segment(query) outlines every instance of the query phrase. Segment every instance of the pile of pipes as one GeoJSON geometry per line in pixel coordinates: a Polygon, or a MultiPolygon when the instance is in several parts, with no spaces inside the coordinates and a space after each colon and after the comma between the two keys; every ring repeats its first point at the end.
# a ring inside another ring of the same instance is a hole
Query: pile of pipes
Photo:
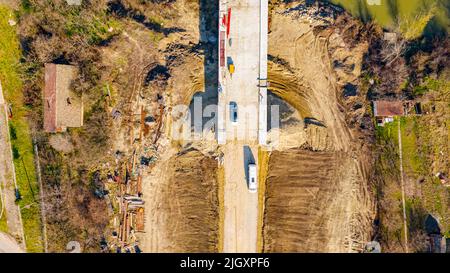
{"type": "Polygon", "coordinates": [[[119,218],[120,222],[118,234],[119,240],[121,242],[125,245],[131,241],[135,241],[134,232],[144,232],[144,201],[137,195],[124,194],[120,199],[119,206],[119,218]]]}
{"type": "Polygon", "coordinates": [[[140,252],[135,234],[138,232],[144,232],[144,202],[142,199],[142,179],[141,175],[134,176],[130,174],[132,169],[129,164],[125,164],[122,178],[117,170],[109,181],[117,185],[117,189],[115,201],[118,213],[115,215],[113,225],[115,230],[113,233],[114,244],[112,245],[116,252],[140,252]]]}

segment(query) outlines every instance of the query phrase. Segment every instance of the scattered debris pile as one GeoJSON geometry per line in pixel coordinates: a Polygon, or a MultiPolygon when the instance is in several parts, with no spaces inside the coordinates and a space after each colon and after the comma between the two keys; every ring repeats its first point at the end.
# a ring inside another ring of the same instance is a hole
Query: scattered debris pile
{"type": "Polygon", "coordinates": [[[114,193],[114,199],[109,201],[110,207],[115,213],[112,222],[113,231],[109,247],[112,251],[119,252],[140,252],[139,243],[136,237],[136,233],[140,232],[144,232],[145,228],[144,214],[145,210],[145,203],[143,199],[143,192],[142,177],[141,173],[143,168],[147,168],[155,162],[157,157],[154,155],[147,157],[142,155],[139,163],[135,152],[130,162],[123,163],[122,167],[120,171],[116,170],[114,174],[108,173],[108,185],[114,193]]]}

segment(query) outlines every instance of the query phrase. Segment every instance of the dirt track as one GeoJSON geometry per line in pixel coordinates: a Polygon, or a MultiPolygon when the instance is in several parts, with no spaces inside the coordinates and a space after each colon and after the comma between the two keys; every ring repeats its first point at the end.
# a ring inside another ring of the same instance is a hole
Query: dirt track
{"type": "Polygon", "coordinates": [[[5,234],[1,232],[0,233],[0,253],[22,253],[24,252],[14,239],[5,234]]]}
{"type": "Polygon", "coordinates": [[[137,234],[139,245],[144,252],[217,252],[218,245],[219,216],[218,212],[217,161],[201,152],[187,148],[188,145],[196,146],[189,140],[178,139],[175,135],[179,133],[173,121],[180,118],[173,109],[181,105],[189,106],[194,94],[202,95],[210,90],[217,91],[217,87],[208,85],[216,79],[212,76],[205,77],[214,65],[211,57],[213,53],[205,49],[210,45],[208,38],[214,36],[208,25],[211,20],[204,17],[215,15],[209,1],[176,0],[169,3],[138,3],[138,1],[120,1],[124,6],[115,6],[122,14],[137,13],[164,21],[164,29],[173,29],[167,35],[149,30],[147,26],[135,21],[133,15],[127,18],[123,33],[115,38],[102,52],[112,83],[111,90],[118,92],[116,108],[123,114],[114,121],[121,129],[116,131],[113,150],[119,150],[131,157],[134,150],[142,151],[144,146],[156,152],[157,161],[142,171],[143,198],[145,202],[145,232],[137,234]],[[143,139],[141,143],[133,142],[141,130],[139,116],[132,115],[141,111],[142,106],[148,117],[155,118],[156,122],[149,126],[148,136],[143,139]]]}
{"type": "Polygon", "coordinates": [[[0,188],[1,186],[0,193],[2,195],[0,201],[0,217],[6,219],[8,231],[18,241],[23,245],[25,243],[24,238],[20,208],[15,202],[15,178],[13,160],[11,150],[11,144],[9,140],[9,132],[8,119],[1,83],[0,84],[0,188]]]}

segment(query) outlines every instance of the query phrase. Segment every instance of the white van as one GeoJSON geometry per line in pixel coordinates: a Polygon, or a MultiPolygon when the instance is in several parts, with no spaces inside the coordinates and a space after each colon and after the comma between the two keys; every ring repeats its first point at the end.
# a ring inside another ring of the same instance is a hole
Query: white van
{"type": "Polygon", "coordinates": [[[253,193],[257,191],[257,169],[255,164],[248,164],[248,187],[249,191],[253,193]]]}

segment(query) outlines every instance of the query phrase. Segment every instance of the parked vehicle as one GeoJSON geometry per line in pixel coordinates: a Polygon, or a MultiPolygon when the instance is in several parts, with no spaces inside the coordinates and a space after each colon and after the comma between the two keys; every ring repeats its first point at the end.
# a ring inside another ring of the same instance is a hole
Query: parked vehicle
{"type": "Polygon", "coordinates": [[[236,102],[232,101],[229,103],[230,111],[230,119],[233,124],[237,124],[238,118],[238,107],[236,102]]]}
{"type": "Polygon", "coordinates": [[[229,64],[229,71],[231,75],[235,72],[235,68],[234,64],[229,64]]]}
{"type": "Polygon", "coordinates": [[[253,193],[257,191],[257,168],[255,164],[248,164],[248,187],[249,191],[253,193]]]}
{"type": "Polygon", "coordinates": [[[17,202],[23,199],[22,198],[22,197],[20,192],[18,188],[15,188],[15,201],[17,202]]]}

